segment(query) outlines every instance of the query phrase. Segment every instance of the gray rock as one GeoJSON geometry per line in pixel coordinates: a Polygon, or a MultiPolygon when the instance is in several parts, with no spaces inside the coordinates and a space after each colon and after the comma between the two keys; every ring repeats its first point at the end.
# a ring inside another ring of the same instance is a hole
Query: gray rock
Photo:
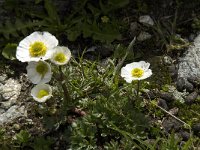
{"type": "Polygon", "coordinates": [[[1,76],[0,74],[0,83],[4,83],[5,79],[6,81],[7,75],[6,74],[2,74],[1,76]]]}
{"type": "Polygon", "coordinates": [[[186,79],[196,87],[199,87],[200,85],[200,78],[194,77],[189,77],[186,79]]]}
{"type": "Polygon", "coordinates": [[[18,118],[18,117],[27,116],[27,111],[26,111],[24,106],[19,106],[15,105],[11,107],[7,110],[7,111],[0,115],[0,125],[4,124],[5,123],[12,122],[12,120],[18,118]]]}
{"type": "Polygon", "coordinates": [[[147,32],[142,31],[138,36],[137,39],[139,41],[144,41],[151,38],[153,36],[147,32]]]}
{"type": "Polygon", "coordinates": [[[139,18],[139,22],[142,23],[153,26],[154,25],[154,21],[152,19],[149,15],[143,15],[145,16],[140,16],[139,18]]]}
{"type": "Polygon", "coordinates": [[[171,117],[164,119],[164,122],[163,120],[162,125],[166,132],[170,132],[172,130],[178,131],[181,127],[182,125],[182,123],[181,123],[175,119],[171,117]]]}
{"type": "Polygon", "coordinates": [[[168,110],[169,109],[167,104],[165,100],[160,98],[158,100],[158,106],[162,107],[163,109],[168,110]]]}
{"type": "Polygon", "coordinates": [[[177,78],[177,72],[178,74],[176,66],[173,64],[169,65],[171,66],[167,66],[170,76],[174,79],[177,78]]]}
{"type": "Polygon", "coordinates": [[[182,79],[187,80],[187,78],[193,77],[200,78],[200,47],[200,33],[195,39],[193,45],[188,48],[190,49],[186,50],[186,51],[182,58],[179,59],[178,70],[178,78],[184,78],[182,79]]]}
{"type": "Polygon", "coordinates": [[[0,109],[0,114],[4,113],[5,111],[5,109],[1,108],[0,109]]]}
{"type": "Polygon", "coordinates": [[[151,99],[151,100],[156,98],[157,96],[157,91],[155,90],[150,90],[146,89],[142,91],[144,92],[142,93],[145,98],[150,99],[151,99]]]}
{"type": "Polygon", "coordinates": [[[178,78],[176,83],[178,91],[184,92],[183,91],[185,90],[189,92],[190,92],[194,91],[194,87],[193,84],[188,81],[187,78],[179,77],[178,78]]]}
{"type": "Polygon", "coordinates": [[[194,102],[198,95],[198,92],[195,91],[191,93],[185,98],[185,103],[188,104],[192,104],[194,102]]]}
{"type": "Polygon", "coordinates": [[[163,62],[165,65],[169,65],[173,64],[173,61],[171,57],[169,56],[164,56],[163,58],[163,62]]]}
{"type": "Polygon", "coordinates": [[[171,109],[170,108],[169,113],[173,115],[177,115],[179,110],[179,108],[175,107],[171,109]]]}
{"type": "Polygon", "coordinates": [[[10,106],[16,103],[17,99],[20,94],[21,88],[21,84],[18,84],[20,83],[16,80],[9,78],[11,79],[6,80],[4,85],[1,85],[0,88],[0,95],[1,95],[0,99],[1,107],[4,108],[8,109],[10,106]]]}
{"type": "Polygon", "coordinates": [[[165,101],[171,102],[175,100],[175,98],[173,94],[174,93],[164,92],[160,92],[160,96],[161,98],[167,100],[165,101]]]}
{"type": "Polygon", "coordinates": [[[184,90],[183,92],[179,92],[176,88],[176,87],[169,85],[168,88],[168,92],[173,94],[173,95],[175,99],[176,100],[181,101],[179,102],[183,103],[186,101],[184,99],[189,93],[184,90]]]}

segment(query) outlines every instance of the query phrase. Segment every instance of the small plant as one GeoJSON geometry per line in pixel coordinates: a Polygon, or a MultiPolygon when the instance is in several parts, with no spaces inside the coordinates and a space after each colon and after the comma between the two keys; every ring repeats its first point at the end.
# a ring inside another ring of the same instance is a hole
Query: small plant
{"type": "Polygon", "coordinates": [[[16,139],[16,141],[19,145],[19,147],[23,147],[27,145],[30,139],[31,135],[25,130],[21,130],[18,134],[15,135],[16,139]]]}
{"type": "Polygon", "coordinates": [[[124,67],[121,70],[121,76],[127,81],[125,82],[132,83],[132,81],[137,80],[136,99],[138,100],[139,96],[140,84],[140,80],[146,79],[147,78],[151,76],[152,74],[151,68],[150,70],[149,68],[150,64],[143,61],[139,61],[141,62],[134,62],[130,64],[128,64],[124,67]]]}

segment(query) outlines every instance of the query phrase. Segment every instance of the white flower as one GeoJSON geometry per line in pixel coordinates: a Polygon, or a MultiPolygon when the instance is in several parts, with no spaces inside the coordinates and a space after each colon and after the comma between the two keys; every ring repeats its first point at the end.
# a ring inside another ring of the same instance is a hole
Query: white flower
{"type": "Polygon", "coordinates": [[[21,41],[18,46],[16,52],[16,58],[22,62],[37,61],[41,60],[39,59],[45,60],[49,59],[51,57],[52,49],[56,46],[58,45],[58,40],[51,34],[47,32],[34,32],[28,36],[21,41]]]}
{"type": "Polygon", "coordinates": [[[40,61],[36,62],[32,61],[33,62],[29,62],[27,68],[26,66],[28,78],[30,79],[32,83],[36,84],[40,84],[49,82],[51,79],[52,74],[50,65],[46,62],[44,61],[40,61]]]}
{"type": "Polygon", "coordinates": [[[31,97],[32,95],[33,99],[39,102],[44,102],[52,96],[52,89],[50,85],[46,84],[40,84],[36,85],[36,86],[32,88],[31,93],[31,97]]]}
{"type": "Polygon", "coordinates": [[[134,80],[142,80],[147,78],[151,76],[152,74],[152,72],[150,68],[149,70],[150,63],[146,63],[145,61],[141,61],[139,62],[135,62],[128,64],[124,67],[121,70],[121,75],[126,81],[126,82],[130,83],[134,80]]]}
{"type": "Polygon", "coordinates": [[[69,61],[71,57],[71,51],[66,47],[62,46],[58,46],[54,48],[54,52],[52,53],[51,60],[52,62],[58,65],[63,65],[69,62],[69,61]]]}

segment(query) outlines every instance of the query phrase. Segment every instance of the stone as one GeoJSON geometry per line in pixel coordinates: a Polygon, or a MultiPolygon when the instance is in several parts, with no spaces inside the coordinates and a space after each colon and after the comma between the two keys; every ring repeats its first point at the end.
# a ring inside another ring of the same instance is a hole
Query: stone
{"type": "Polygon", "coordinates": [[[161,98],[167,100],[165,101],[171,102],[175,100],[175,98],[173,94],[174,93],[164,92],[160,92],[160,96],[161,98]]]}
{"type": "Polygon", "coordinates": [[[176,66],[173,64],[169,66],[167,66],[170,76],[174,79],[178,78],[177,77],[177,72],[178,74],[176,66]]]}
{"type": "Polygon", "coordinates": [[[175,99],[176,100],[181,101],[179,102],[183,103],[186,101],[184,99],[189,93],[185,91],[181,92],[179,92],[176,88],[176,87],[169,85],[168,88],[168,92],[173,94],[173,95],[175,99]]]}
{"type": "Polygon", "coordinates": [[[142,31],[142,33],[141,31],[137,38],[138,41],[144,41],[151,38],[153,36],[147,32],[142,31]]]}
{"type": "Polygon", "coordinates": [[[176,84],[177,86],[178,91],[183,92],[185,90],[189,92],[190,92],[194,91],[194,87],[192,83],[191,83],[186,79],[182,77],[178,77],[176,84]]]}
{"type": "Polygon", "coordinates": [[[173,63],[173,61],[171,57],[169,56],[164,56],[163,59],[163,63],[166,65],[172,65],[173,63]]]}
{"type": "Polygon", "coordinates": [[[143,15],[145,16],[140,16],[139,18],[139,22],[145,24],[153,26],[154,24],[154,22],[152,18],[148,15],[143,15]]]}
{"type": "Polygon", "coordinates": [[[167,104],[165,100],[160,98],[158,100],[158,106],[162,107],[163,109],[168,110],[169,109],[167,104]]]}
{"type": "Polygon", "coordinates": [[[157,96],[157,91],[156,90],[152,90],[144,89],[142,92],[143,96],[148,99],[152,99],[151,100],[156,98],[157,96]]]}
{"type": "Polygon", "coordinates": [[[196,99],[198,95],[198,92],[195,91],[191,93],[185,98],[185,103],[188,104],[192,104],[196,99]]]}
{"type": "Polygon", "coordinates": [[[189,77],[186,79],[196,87],[199,87],[200,85],[200,78],[194,77],[189,77]]]}
{"type": "Polygon", "coordinates": [[[19,117],[26,116],[27,116],[27,111],[25,110],[25,106],[20,106],[14,105],[10,107],[7,111],[0,115],[0,125],[3,125],[4,123],[13,122],[11,121],[19,117]]]}
{"type": "Polygon", "coordinates": [[[1,102],[0,100],[1,107],[7,109],[11,106],[16,103],[18,97],[19,97],[21,89],[21,83],[20,85],[18,81],[11,78],[9,78],[9,79],[5,81],[5,84],[0,86],[0,91],[1,99],[0,97],[1,102]]]}
{"type": "Polygon", "coordinates": [[[169,113],[173,115],[177,115],[179,110],[179,108],[175,107],[171,109],[170,108],[169,113]]]}
{"type": "Polygon", "coordinates": [[[167,118],[166,117],[162,123],[162,125],[166,132],[168,133],[173,130],[177,131],[181,128],[182,124],[183,123],[181,123],[177,120],[171,117],[167,118]]]}
{"type": "Polygon", "coordinates": [[[6,81],[7,75],[5,74],[1,74],[0,77],[0,83],[4,83],[5,79],[6,81]]]}
{"type": "Polygon", "coordinates": [[[187,79],[188,78],[193,77],[200,78],[200,64],[200,33],[194,40],[194,41],[193,45],[188,48],[182,57],[179,58],[178,71],[178,78],[181,78],[186,81],[187,79]]]}

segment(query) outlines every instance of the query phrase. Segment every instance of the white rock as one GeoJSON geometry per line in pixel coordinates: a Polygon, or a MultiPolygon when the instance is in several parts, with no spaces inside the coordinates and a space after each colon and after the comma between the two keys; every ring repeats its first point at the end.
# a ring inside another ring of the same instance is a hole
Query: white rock
{"type": "Polygon", "coordinates": [[[144,41],[151,38],[153,36],[147,32],[141,32],[137,38],[138,41],[144,41]]]}
{"type": "Polygon", "coordinates": [[[15,105],[11,107],[7,110],[7,111],[0,115],[0,125],[4,124],[5,123],[12,122],[12,120],[22,116],[27,116],[27,111],[26,111],[24,106],[19,106],[15,105]]]}
{"type": "Polygon", "coordinates": [[[188,48],[182,58],[179,59],[178,70],[178,78],[183,77],[181,78],[187,79],[189,77],[195,77],[200,78],[200,33],[195,39],[193,45],[188,48]]]}
{"type": "Polygon", "coordinates": [[[149,15],[143,15],[145,16],[140,16],[139,18],[139,22],[142,23],[147,24],[153,26],[154,25],[154,21],[152,19],[149,15]]]}
{"type": "Polygon", "coordinates": [[[0,100],[1,104],[1,107],[8,109],[10,106],[16,103],[18,97],[19,97],[21,89],[21,84],[18,84],[20,83],[16,80],[9,78],[11,79],[6,80],[5,83],[6,84],[0,84],[0,93],[1,99],[0,97],[1,102],[0,100]]]}

